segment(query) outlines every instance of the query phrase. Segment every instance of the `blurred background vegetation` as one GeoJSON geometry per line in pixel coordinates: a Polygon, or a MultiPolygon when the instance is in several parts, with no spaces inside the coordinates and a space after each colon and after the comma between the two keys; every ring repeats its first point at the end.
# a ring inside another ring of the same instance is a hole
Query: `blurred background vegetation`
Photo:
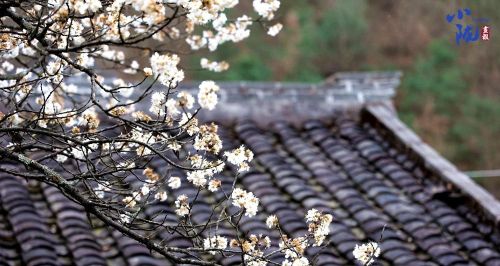
{"type": "MultiPolygon", "coordinates": [[[[266,30],[258,27],[254,29],[251,39],[237,45],[225,45],[218,53],[207,56],[213,60],[227,60],[231,65],[230,71],[220,74],[212,74],[205,71],[195,73],[197,79],[298,81],[307,82],[319,82],[336,72],[363,70],[401,70],[405,73],[396,100],[397,109],[402,120],[413,129],[427,142],[464,171],[486,169],[500,169],[500,103],[500,29],[494,27],[500,19],[500,0],[442,1],[429,0],[409,1],[377,0],[297,0],[291,1],[283,0],[280,20],[285,26],[284,31],[276,38],[266,36],[266,30]],[[490,41],[480,41],[456,46],[455,41],[455,26],[446,22],[445,16],[465,7],[472,9],[473,18],[489,18],[487,25],[492,27],[490,41]]],[[[476,179],[500,199],[500,177],[476,179]]],[[[242,1],[242,9],[251,9],[251,1],[242,1]]],[[[192,60],[192,68],[196,68],[200,58],[192,60]]]]}

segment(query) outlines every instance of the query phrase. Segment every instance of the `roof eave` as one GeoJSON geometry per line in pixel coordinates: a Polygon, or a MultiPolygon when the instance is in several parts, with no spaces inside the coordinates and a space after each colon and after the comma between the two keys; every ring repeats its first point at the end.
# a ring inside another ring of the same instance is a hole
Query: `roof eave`
{"type": "Polygon", "coordinates": [[[441,156],[435,150],[425,143],[410,129],[399,119],[392,106],[386,103],[372,103],[366,105],[363,111],[363,115],[369,117],[374,120],[388,132],[393,135],[394,140],[402,144],[409,153],[416,157],[422,162],[424,167],[434,175],[457,189],[472,200],[476,204],[480,207],[484,215],[495,223],[496,227],[500,225],[500,202],[493,197],[490,193],[476,183],[447,160],[441,156]]]}

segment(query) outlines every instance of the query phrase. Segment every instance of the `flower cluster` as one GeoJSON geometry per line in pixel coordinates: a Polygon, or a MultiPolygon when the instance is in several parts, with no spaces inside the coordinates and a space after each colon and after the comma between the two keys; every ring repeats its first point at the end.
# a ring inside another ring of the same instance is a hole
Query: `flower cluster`
{"type": "Polygon", "coordinates": [[[168,196],[166,192],[165,191],[161,191],[156,193],[154,198],[157,200],[161,201],[162,202],[167,200],[168,198],[168,196]]]}
{"type": "MultiPolygon", "coordinates": [[[[2,23],[8,26],[0,35],[0,84],[2,88],[0,105],[8,106],[0,114],[1,127],[17,127],[28,126],[42,133],[19,132],[24,141],[10,145],[27,150],[18,160],[25,160],[31,152],[41,148],[55,151],[48,159],[57,162],[58,168],[78,164],[78,170],[72,171],[74,180],[89,177],[89,185],[74,188],[94,202],[98,210],[132,230],[136,230],[131,225],[137,216],[144,228],[164,228],[159,225],[158,213],[144,215],[140,213],[149,204],[166,205],[172,191],[181,187],[181,178],[172,175],[176,168],[186,169],[186,184],[212,192],[220,191],[224,184],[218,177],[228,161],[240,172],[247,171],[254,154],[242,146],[221,156],[222,144],[216,124],[203,124],[195,117],[200,109],[214,110],[218,102],[220,87],[213,81],[201,81],[197,94],[179,90],[179,83],[186,79],[182,64],[187,53],[184,49],[214,51],[226,42],[239,42],[250,36],[251,28],[257,22],[273,37],[281,31],[282,25],[271,21],[280,5],[279,0],[254,0],[253,5],[256,14],[243,14],[233,17],[231,10],[241,1],[237,0],[84,0],[59,0],[37,1],[30,0],[8,8],[2,14],[2,23]],[[154,157],[161,158],[166,165],[161,172],[155,172],[154,157]],[[103,76],[109,72],[100,69],[115,70],[121,73],[103,76]],[[37,143],[35,150],[29,144],[37,143]],[[136,177],[132,183],[128,176],[136,177]],[[51,148],[49,143],[58,143],[51,148]]],[[[212,217],[221,216],[217,223],[231,218],[224,210],[231,204],[241,209],[240,215],[256,216],[260,200],[251,192],[232,187],[232,193],[215,193],[226,198],[224,208],[214,208],[212,217]]],[[[245,252],[241,255],[247,265],[256,266],[266,265],[267,261],[263,251],[271,246],[269,236],[251,236],[237,245],[245,252]]],[[[197,199],[177,194],[174,200],[175,214],[181,217],[188,216],[197,199]]],[[[215,255],[214,250],[224,250],[228,244],[224,237],[215,236],[203,240],[203,247],[215,255]]],[[[204,58],[199,62],[202,69],[221,73],[229,68],[227,61],[212,61],[204,58]]],[[[180,219],[184,227],[175,229],[189,236],[195,231],[205,235],[190,219],[180,219]]],[[[268,224],[274,228],[279,223],[271,219],[268,224]]],[[[159,240],[144,238],[152,242],[159,240]]],[[[201,258],[194,254],[190,258],[201,258]]]]}
{"type": "Polygon", "coordinates": [[[315,209],[312,209],[307,212],[306,221],[309,222],[309,232],[313,234],[315,242],[312,246],[320,246],[323,242],[325,238],[329,233],[330,231],[329,227],[333,219],[332,215],[328,214],[323,214],[315,209]]]}
{"type": "Polygon", "coordinates": [[[308,242],[307,238],[303,237],[289,239],[285,237],[279,244],[279,248],[285,253],[285,259],[282,264],[282,266],[306,266],[310,264],[307,258],[303,256],[306,248],[308,247],[308,242]]]}
{"type": "Polygon", "coordinates": [[[94,190],[95,193],[98,198],[103,199],[105,195],[105,193],[111,191],[109,182],[105,181],[102,182],[97,184],[97,186],[94,190]]]}
{"type": "Polygon", "coordinates": [[[188,92],[186,91],[182,91],[177,94],[177,98],[178,98],[177,104],[180,108],[191,109],[192,109],[195,101],[194,97],[188,92]]]}
{"type": "Polygon", "coordinates": [[[164,104],[166,99],[166,95],[162,92],[155,92],[152,94],[151,101],[151,106],[149,110],[151,112],[159,116],[162,116],[164,113],[164,109],[163,104],[164,104]]]}
{"type": "Polygon", "coordinates": [[[250,36],[250,31],[249,27],[254,23],[251,18],[245,15],[239,17],[233,22],[225,24],[227,20],[226,15],[222,14],[213,22],[215,33],[210,30],[205,30],[202,35],[198,35],[194,34],[185,39],[190,46],[192,50],[198,50],[207,47],[211,51],[215,51],[220,45],[229,41],[236,43],[242,41],[250,36]]]}
{"type": "MultiPolygon", "coordinates": [[[[141,193],[144,197],[145,196],[149,195],[150,193],[151,188],[155,189],[156,183],[160,180],[160,176],[156,173],[155,173],[153,169],[149,168],[146,168],[143,172],[143,173],[147,178],[146,182],[145,182],[141,188],[141,193]]],[[[161,202],[165,201],[169,198],[166,192],[158,189],[153,198],[161,202]]]]}
{"type": "MultiPolygon", "coordinates": [[[[324,214],[315,209],[311,209],[306,213],[305,219],[309,224],[309,233],[303,236],[295,238],[290,238],[286,235],[282,235],[279,245],[279,250],[285,254],[285,259],[282,263],[282,266],[310,265],[310,261],[304,256],[305,251],[311,244],[309,239],[313,239],[312,246],[320,246],[323,244],[324,240],[330,231],[329,227],[333,218],[331,214],[324,214]]],[[[269,215],[266,220],[266,225],[271,229],[279,227],[279,222],[276,215],[269,215]]]]}
{"type": "Polygon", "coordinates": [[[137,202],[141,200],[141,192],[134,192],[133,191],[132,196],[128,196],[124,198],[123,198],[122,202],[126,204],[124,205],[128,208],[134,208],[137,204],[137,202]]]}
{"type": "Polygon", "coordinates": [[[88,109],[83,112],[81,116],[78,120],[78,125],[83,126],[87,126],[89,130],[90,131],[94,131],[98,128],[100,124],[100,120],[95,109],[88,109]]]}
{"type": "Polygon", "coordinates": [[[210,124],[199,126],[199,132],[195,139],[193,147],[199,151],[206,151],[210,152],[214,154],[218,154],[222,148],[222,142],[220,138],[217,133],[218,126],[213,123],[210,124]]]}
{"type": "MultiPolygon", "coordinates": [[[[97,0],[90,0],[88,1],[67,1],[67,6],[72,10],[76,10],[79,14],[83,15],[88,13],[86,12],[92,13],[98,11],[102,6],[102,5],[101,1],[97,0]]],[[[63,4],[65,4],[65,1],[57,0],[49,0],[48,3],[51,7],[56,8],[62,7],[63,4]]]]}
{"type": "Polygon", "coordinates": [[[267,34],[271,36],[275,36],[278,35],[281,30],[282,30],[283,26],[281,23],[278,23],[270,27],[269,28],[267,34]]]}
{"type": "Polygon", "coordinates": [[[199,86],[198,101],[201,107],[209,110],[213,110],[218,102],[218,98],[217,93],[220,89],[213,81],[203,81],[199,86]]]}
{"type": "Polygon", "coordinates": [[[177,177],[173,176],[175,177],[170,177],[168,181],[168,186],[173,189],[178,189],[181,185],[181,179],[178,177],[177,177]]]}
{"type": "MultiPolygon", "coordinates": [[[[189,159],[191,162],[192,167],[199,169],[197,170],[187,172],[187,180],[191,182],[194,185],[199,188],[204,188],[206,185],[208,180],[212,178],[216,174],[220,173],[224,168],[224,163],[218,160],[214,161],[209,161],[203,158],[199,155],[192,155],[189,159]]],[[[211,190],[215,189],[214,184],[211,184],[212,187],[211,190]]]]}
{"type": "Polygon", "coordinates": [[[353,251],[353,256],[363,265],[371,265],[380,254],[381,250],[377,242],[371,242],[360,245],[356,245],[353,251]]]}
{"type": "MultiPolygon", "coordinates": [[[[204,249],[208,250],[211,249],[222,250],[226,249],[228,245],[228,241],[225,237],[219,236],[215,236],[213,237],[204,239],[203,245],[204,243],[204,249]]],[[[218,252],[214,250],[212,250],[208,252],[212,254],[216,254],[218,252]]]]}
{"type": "Polygon", "coordinates": [[[279,223],[278,219],[276,215],[270,215],[266,220],[266,225],[271,229],[276,228],[279,224],[279,223]]]}
{"type": "MultiPolygon", "coordinates": [[[[129,0],[136,11],[143,12],[145,15],[144,22],[150,25],[155,23],[159,23],[166,18],[166,11],[165,6],[161,4],[161,2],[150,0],[143,1],[139,0],[129,0]]],[[[115,0],[113,4],[113,8],[119,8],[121,3],[126,3],[126,0],[115,0]]]]}
{"type": "Polygon", "coordinates": [[[157,138],[150,132],[146,132],[139,128],[140,129],[134,129],[131,131],[130,138],[133,142],[131,142],[127,145],[132,149],[135,148],[136,150],[137,155],[142,156],[148,155],[152,152],[150,148],[146,147],[146,145],[150,146],[155,144],[157,142],[157,138]]]}
{"type": "Polygon", "coordinates": [[[71,148],[71,153],[72,155],[75,159],[84,160],[85,158],[88,154],[88,150],[84,147],[79,147],[81,148],[76,147],[75,148],[71,148]]]}
{"type": "Polygon", "coordinates": [[[235,188],[232,193],[231,196],[232,201],[233,199],[233,205],[245,209],[245,216],[249,216],[250,217],[255,216],[258,210],[259,200],[260,199],[256,198],[252,192],[248,192],[244,190],[239,188],[235,188]]]}
{"type": "Polygon", "coordinates": [[[126,213],[122,213],[121,215],[120,213],[120,219],[122,223],[126,224],[130,223],[131,219],[130,220],[130,215],[126,213]]]}
{"type": "Polygon", "coordinates": [[[152,168],[146,167],[148,168],[144,169],[143,173],[147,178],[147,182],[153,184],[157,182],[160,178],[160,177],[157,173],[156,174],[152,168]]]}
{"type": "Polygon", "coordinates": [[[176,0],[177,4],[185,8],[188,12],[187,16],[190,21],[195,24],[201,25],[205,24],[214,19],[218,16],[219,12],[223,12],[225,9],[232,8],[238,4],[238,0],[232,0],[210,1],[203,1],[181,0],[176,0]]]}
{"type": "Polygon", "coordinates": [[[219,62],[213,61],[211,61],[206,58],[202,58],[200,62],[201,67],[204,69],[206,69],[215,72],[222,72],[228,69],[229,68],[229,64],[227,62],[223,61],[219,62]]]}
{"type": "Polygon", "coordinates": [[[154,53],[150,60],[152,71],[153,74],[158,76],[159,81],[164,85],[168,87],[173,87],[175,86],[184,79],[184,71],[176,68],[180,61],[180,59],[177,55],[173,54],[169,55],[170,54],[161,55],[158,53],[154,53]]]}
{"type": "Polygon", "coordinates": [[[228,162],[238,167],[238,171],[240,172],[244,172],[249,170],[249,165],[248,163],[253,160],[253,152],[243,146],[240,146],[240,147],[230,152],[225,152],[224,154],[227,158],[228,162]]]}
{"type": "Polygon", "coordinates": [[[231,247],[236,248],[240,248],[244,254],[243,258],[246,265],[253,266],[263,266],[267,265],[267,261],[263,258],[264,254],[264,250],[268,249],[271,245],[271,241],[269,237],[261,234],[257,236],[258,235],[251,234],[248,239],[240,240],[240,241],[235,239],[231,240],[231,247]]]}
{"type": "Polygon", "coordinates": [[[261,16],[267,19],[268,20],[272,20],[274,17],[275,12],[279,9],[280,5],[280,1],[278,0],[254,0],[253,2],[253,6],[256,12],[261,16]]]}
{"type": "Polygon", "coordinates": [[[195,171],[191,171],[187,173],[187,180],[197,187],[204,188],[207,183],[207,176],[205,171],[201,170],[197,170],[195,171]]]}
{"type": "Polygon", "coordinates": [[[189,215],[190,210],[189,201],[188,203],[189,198],[185,195],[180,195],[175,202],[176,209],[175,211],[177,215],[182,216],[182,217],[187,215],[188,213],[189,215]]]}
{"type": "MultiPolygon", "coordinates": [[[[41,5],[35,4],[25,11],[29,21],[41,21],[47,25],[35,25],[47,29],[46,34],[24,43],[17,35],[5,33],[1,34],[2,58],[9,59],[24,55],[35,59],[44,47],[54,47],[57,52],[50,55],[41,77],[47,81],[43,86],[54,84],[62,90],[55,87],[48,93],[49,97],[38,102],[43,104],[43,110],[47,115],[65,112],[69,112],[72,108],[64,108],[59,93],[77,93],[80,89],[75,85],[66,83],[63,78],[73,74],[73,68],[87,74],[90,81],[103,91],[97,91],[98,95],[109,101],[106,105],[110,114],[118,118],[130,112],[135,120],[148,122],[152,120],[150,116],[141,111],[134,112],[133,100],[128,101],[126,106],[115,96],[132,97],[135,86],[118,78],[109,83],[99,74],[91,74],[92,68],[98,60],[123,66],[122,71],[127,74],[137,74],[142,62],[133,58],[126,58],[136,53],[128,54],[118,46],[134,44],[132,49],[142,49],[138,43],[150,39],[160,42],[166,41],[167,36],[172,39],[185,38],[194,50],[207,46],[212,52],[221,44],[228,41],[239,42],[250,35],[250,28],[255,18],[245,15],[229,20],[225,12],[238,4],[239,0],[177,0],[161,1],[117,0],[106,2],[98,0],[81,1],[67,0],[50,0],[45,8],[41,5]],[[170,21],[178,17],[168,17],[172,14],[187,17],[184,31],[177,26],[169,25],[170,21]],[[204,25],[200,36],[194,28],[204,25]],[[41,37],[45,38],[43,48],[40,42],[41,37]],[[55,54],[65,52],[62,57],[55,54]],[[209,29],[206,25],[211,25],[214,29],[209,29]],[[184,10],[179,13],[178,7],[184,10]]],[[[184,71],[179,68],[180,58],[176,53],[167,54],[144,48],[143,52],[149,55],[150,67],[143,68],[143,76],[156,78],[166,86],[172,88],[184,79],[184,71]]],[[[177,103],[163,92],[156,92],[153,96],[151,111],[159,116],[163,115],[166,106],[172,116],[179,113],[173,106],[190,109],[195,101],[188,94],[180,93],[177,103]]],[[[17,84],[21,89],[16,92],[16,100],[21,101],[33,87],[29,82],[38,80],[29,69],[20,67],[15,71],[16,66],[5,60],[0,70],[0,74],[11,72],[24,75],[18,84],[13,80],[1,80],[0,83],[9,86],[17,84]]],[[[213,83],[209,82],[201,85],[199,96],[200,106],[212,110],[217,102],[216,92],[219,88],[213,83]]],[[[272,19],[280,4],[279,0],[263,0],[252,3],[256,12],[268,20],[272,19]]],[[[229,65],[226,61],[216,62],[204,58],[200,61],[202,68],[217,72],[227,70],[229,65]]],[[[36,122],[42,127],[47,127],[56,120],[41,118],[36,122]]],[[[21,123],[24,119],[16,113],[8,119],[15,125],[21,123]]],[[[281,23],[269,27],[269,34],[274,35],[280,31],[281,23]]],[[[96,130],[100,123],[89,123],[91,130],[96,130]]],[[[73,115],[66,115],[65,119],[68,126],[73,115]]],[[[83,120],[88,118],[74,117],[83,120]]]]}
{"type": "Polygon", "coordinates": [[[198,119],[194,117],[194,115],[187,113],[183,113],[181,118],[179,122],[178,123],[182,128],[186,130],[187,133],[191,136],[195,135],[199,130],[198,125],[198,119]]]}
{"type": "MultiPolygon", "coordinates": [[[[237,0],[215,1],[207,1],[202,3],[202,1],[191,1],[183,0],[177,2],[188,11],[188,25],[193,25],[186,31],[190,32],[194,31],[194,25],[204,25],[212,21],[213,30],[205,30],[202,35],[190,35],[186,40],[193,50],[197,50],[206,47],[211,51],[216,50],[219,45],[229,41],[234,42],[238,42],[246,38],[250,35],[250,30],[247,28],[252,25],[252,19],[246,15],[240,16],[233,21],[228,23],[228,19],[224,11],[225,9],[234,7],[238,2],[237,0]]],[[[272,20],[275,12],[280,8],[280,0],[255,0],[253,4],[255,11],[260,15],[264,17],[268,20],[272,20]]]]}
{"type": "Polygon", "coordinates": [[[67,156],[62,154],[58,154],[56,157],[56,161],[60,163],[65,163],[63,162],[67,161],[68,157],[67,156]]]}
{"type": "Polygon", "coordinates": [[[221,180],[217,179],[213,179],[209,181],[208,190],[212,192],[216,192],[220,188],[222,183],[221,184],[221,180]]]}

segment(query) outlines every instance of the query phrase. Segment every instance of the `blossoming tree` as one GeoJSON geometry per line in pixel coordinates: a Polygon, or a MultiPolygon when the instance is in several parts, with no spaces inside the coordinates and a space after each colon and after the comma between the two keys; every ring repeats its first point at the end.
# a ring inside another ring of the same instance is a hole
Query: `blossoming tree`
{"type": "MultiPolygon", "coordinates": [[[[249,36],[252,25],[264,26],[272,37],[277,35],[283,26],[273,21],[280,4],[279,0],[253,0],[254,14],[228,18],[227,13],[238,4],[238,0],[77,0],[13,1],[0,1],[0,94],[0,135],[3,144],[0,153],[2,162],[12,161],[24,165],[25,169],[1,167],[2,171],[28,179],[34,179],[56,187],[74,201],[83,206],[88,213],[174,262],[201,265],[216,265],[215,255],[239,256],[249,265],[281,264],[286,265],[307,265],[311,263],[303,255],[306,247],[323,245],[332,219],[332,215],[310,210],[304,220],[309,224],[309,234],[301,236],[287,236],[281,232],[278,219],[272,215],[267,220],[267,226],[280,231],[281,243],[272,243],[267,236],[241,233],[238,222],[242,217],[252,217],[258,213],[259,201],[253,193],[239,188],[236,179],[221,201],[214,202],[208,220],[201,223],[191,220],[191,212],[198,199],[183,194],[173,198],[168,192],[178,189],[184,181],[200,192],[214,193],[222,190],[220,180],[215,177],[228,166],[239,172],[247,171],[254,154],[243,146],[231,151],[224,151],[216,124],[199,124],[196,114],[204,109],[212,110],[217,104],[219,86],[214,81],[202,81],[197,96],[177,89],[184,78],[180,54],[186,54],[186,49],[215,51],[222,43],[241,41],[249,36]],[[171,204],[179,223],[173,224],[157,218],[161,213],[144,213],[145,206],[153,203],[171,204]],[[173,246],[155,235],[159,231],[179,234],[192,241],[189,248],[173,246]],[[171,169],[178,169],[186,173],[186,181],[168,172],[156,172],[150,163],[158,158],[171,169]],[[220,223],[231,223],[238,238],[227,239],[216,232],[220,223]],[[282,253],[281,261],[271,261],[270,256],[282,253]],[[119,75],[132,75],[140,78],[123,80],[119,75]],[[87,81],[86,85],[76,85],[74,80],[87,81]],[[135,178],[135,185],[131,185],[130,176],[135,178]]],[[[227,70],[230,64],[202,58],[200,68],[217,72],[227,70]]]]}

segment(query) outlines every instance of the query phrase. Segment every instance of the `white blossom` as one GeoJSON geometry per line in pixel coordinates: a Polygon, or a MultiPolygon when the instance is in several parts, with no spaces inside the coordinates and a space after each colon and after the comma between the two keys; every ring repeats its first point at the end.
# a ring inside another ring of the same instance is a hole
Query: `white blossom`
{"type": "Polygon", "coordinates": [[[278,23],[270,27],[269,28],[267,34],[271,36],[275,36],[282,30],[283,26],[281,23],[278,23]]]}
{"type": "Polygon", "coordinates": [[[306,257],[299,257],[301,258],[296,258],[291,261],[287,260],[285,260],[282,264],[282,266],[306,266],[311,265],[306,257]]]}
{"type": "Polygon", "coordinates": [[[353,256],[363,265],[371,265],[380,254],[381,251],[379,246],[378,243],[374,242],[370,242],[360,245],[356,245],[353,251],[353,256]]]}
{"type": "Polygon", "coordinates": [[[191,171],[187,173],[187,180],[197,187],[202,187],[202,188],[206,185],[207,181],[207,179],[206,172],[202,170],[198,170],[194,171],[191,171]]]}
{"type": "Polygon", "coordinates": [[[278,224],[278,219],[276,215],[270,215],[266,220],[266,224],[268,227],[268,228],[272,229],[276,227],[279,223],[278,224]]]}
{"type": "Polygon", "coordinates": [[[148,184],[144,184],[141,188],[141,193],[143,196],[147,196],[149,193],[150,192],[150,188],[148,184]]]}
{"type": "Polygon", "coordinates": [[[152,94],[151,101],[151,106],[149,110],[151,112],[158,115],[163,115],[164,110],[163,107],[164,102],[166,97],[164,93],[162,92],[155,92],[152,94]]]}
{"type": "Polygon", "coordinates": [[[212,192],[214,192],[218,191],[218,190],[221,186],[221,181],[217,179],[213,179],[209,181],[209,183],[208,190],[212,192]]]}
{"type": "Polygon", "coordinates": [[[192,50],[198,50],[205,47],[206,46],[208,42],[207,38],[204,37],[199,35],[192,35],[187,38],[186,37],[186,41],[190,46],[192,50]]]}
{"type": "Polygon", "coordinates": [[[176,141],[173,141],[171,142],[167,145],[169,149],[170,149],[174,151],[179,151],[182,147],[182,145],[180,143],[176,141]]]}
{"type": "Polygon", "coordinates": [[[222,13],[220,13],[216,19],[212,21],[213,28],[217,30],[218,29],[222,28],[227,21],[227,17],[226,14],[222,13]]]}
{"type": "Polygon", "coordinates": [[[153,74],[153,70],[151,68],[147,67],[143,69],[144,75],[149,77],[150,76],[154,75],[153,74]]]}
{"type": "Polygon", "coordinates": [[[121,201],[125,203],[127,208],[133,208],[135,207],[137,203],[136,201],[133,197],[129,196],[126,197],[121,201]]]}
{"type": "Polygon", "coordinates": [[[169,178],[168,182],[168,186],[173,189],[178,189],[181,185],[181,181],[179,177],[175,177],[173,176],[169,178]]]}
{"type": "MultiPolygon", "coordinates": [[[[75,1],[73,5],[75,6],[73,6],[80,14],[84,14],[88,11],[93,12],[95,12],[101,8],[102,6],[101,2],[98,0],[91,0],[87,1],[75,1]]],[[[72,1],[67,1],[70,3],[72,3],[72,1]]]]}
{"type": "Polygon", "coordinates": [[[13,68],[15,68],[13,64],[7,61],[4,61],[1,65],[1,66],[5,71],[9,72],[13,70],[15,69],[13,68]]]}
{"type": "Polygon", "coordinates": [[[82,148],[72,148],[71,150],[71,154],[77,159],[84,160],[85,158],[85,154],[83,150],[83,146],[82,148]]]}
{"type": "MultiPolygon", "coordinates": [[[[204,239],[204,248],[207,249],[215,249],[222,250],[226,249],[228,244],[228,240],[224,237],[220,236],[215,236],[213,237],[204,239]]],[[[218,252],[216,251],[210,251],[208,252],[214,255],[218,252]]]]}
{"type": "Polygon", "coordinates": [[[177,68],[178,63],[179,64],[180,60],[179,56],[174,54],[168,55],[170,54],[160,55],[159,53],[155,53],[150,59],[151,67],[153,74],[159,76],[159,80],[164,86],[171,87],[175,86],[184,79],[184,71],[177,68]]]}
{"type": "Polygon", "coordinates": [[[168,197],[167,193],[164,191],[159,191],[161,192],[157,192],[155,195],[155,199],[156,199],[163,202],[164,201],[166,201],[168,197]]]}
{"type": "Polygon", "coordinates": [[[188,92],[186,91],[182,91],[177,94],[178,101],[178,105],[181,107],[187,108],[188,109],[192,109],[195,101],[194,97],[188,92]]]}
{"type": "Polygon", "coordinates": [[[23,121],[24,123],[24,120],[20,115],[16,113],[17,114],[15,114],[10,117],[9,116],[9,121],[11,122],[13,126],[19,126],[23,121]]]}
{"type": "Polygon", "coordinates": [[[178,102],[173,99],[168,99],[165,104],[165,106],[167,109],[168,115],[171,117],[175,117],[182,112],[178,109],[178,102]]]}
{"type": "Polygon", "coordinates": [[[238,148],[230,152],[225,152],[224,154],[227,158],[228,162],[236,166],[238,166],[238,171],[241,172],[248,171],[249,167],[248,163],[252,160],[253,160],[253,156],[254,156],[251,150],[247,149],[246,149],[243,145],[238,148]]]}
{"type": "Polygon", "coordinates": [[[209,110],[213,110],[218,101],[218,99],[217,92],[218,92],[220,88],[212,81],[204,81],[199,85],[198,100],[198,101],[201,107],[209,110]]]}
{"type": "Polygon", "coordinates": [[[58,154],[56,157],[56,161],[60,163],[64,163],[68,158],[67,156],[62,154],[58,154]]]}
{"type": "Polygon", "coordinates": [[[309,232],[313,233],[315,241],[314,246],[320,246],[323,242],[325,238],[329,233],[330,231],[329,227],[333,219],[332,215],[328,214],[323,214],[315,209],[310,209],[307,213],[305,218],[308,223],[309,221],[309,232]]]}
{"type": "Polygon", "coordinates": [[[227,62],[223,61],[219,62],[213,61],[211,61],[205,58],[202,58],[200,62],[201,67],[210,71],[217,72],[221,72],[226,70],[229,68],[229,64],[227,62]]]}
{"type": "Polygon", "coordinates": [[[188,197],[185,195],[180,195],[175,202],[176,209],[175,211],[177,215],[182,216],[182,217],[187,215],[189,212],[190,208],[189,207],[188,197]]]}
{"type": "Polygon", "coordinates": [[[198,132],[199,131],[198,124],[198,120],[191,114],[187,113],[183,113],[181,118],[179,122],[179,125],[186,130],[187,133],[191,136],[192,136],[198,132]]]}
{"type": "Polygon", "coordinates": [[[280,1],[278,0],[254,0],[253,2],[253,6],[256,12],[261,16],[269,20],[273,19],[274,17],[274,13],[279,9],[280,5],[280,1]]]}
{"type": "Polygon", "coordinates": [[[109,185],[110,184],[106,181],[103,182],[98,184],[95,189],[94,191],[97,197],[101,199],[103,199],[105,195],[105,191],[106,192],[110,191],[109,185]]]}
{"type": "Polygon", "coordinates": [[[124,213],[120,214],[120,219],[122,222],[122,223],[126,224],[130,223],[130,216],[126,214],[122,214],[124,213]]]}
{"type": "Polygon", "coordinates": [[[208,151],[213,153],[218,154],[222,148],[222,142],[220,138],[217,133],[218,127],[214,123],[206,125],[199,126],[199,133],[196,137],[193,146],[196,150],[201,151],[208,151]]]}
{"type": "Polygon", "coordinates": [[[303,255],[305,250],[308,246],[308,240],[304,237],[297,237],[299,238],[287,239],[283,240],[279,243],[279,247],[281,251],[285,253],[285,260],[282,262],[282,266],[293,266],[298,265],[303,266],[309,265],[309,261],[303,255]]]}
{"type": "Polygon", "coordinates": [[[249,216],[250,217],[255,216],[258,210],[259,200],[260,199],[256,198],[252,192],[248,192],[244,190],[239,188],[235,188],[232,193],[231,198],[233,200],[232,204],[235,206],[246,209],[245,210],[245,216],[249,216]]]}

